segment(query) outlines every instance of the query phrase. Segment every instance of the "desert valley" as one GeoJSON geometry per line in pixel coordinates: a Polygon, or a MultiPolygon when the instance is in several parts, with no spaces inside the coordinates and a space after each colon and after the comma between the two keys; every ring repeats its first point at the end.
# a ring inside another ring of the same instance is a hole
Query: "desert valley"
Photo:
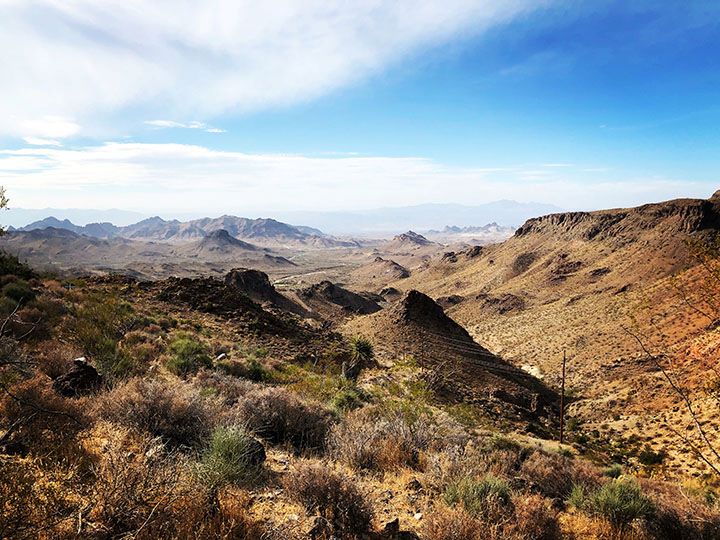
{"type": "Polygon", "coordinates": [[[255,2],[238,0],[0,0],[0,540],[720,540],[720,65],[720,2],[716,0],[510,0],[376,0],[255,2]]]}
{"type": "Polygon", "coordinates": [[[466,538],[433,531],[462,526],[497,538],[715,538],[720,519],[702,498],[712,498],[718,480],[717,365],[719,349],[717,296],[720,195],[706,199],[680,199],[625,209],[551,214],[530,219],[516,230],[492,225],[470,229],[451,227],[423,235],[410,231],[388,238],[338,238],[309,227],[231,217],[182,222],[152,218],[127,227],[46,219],[0,237],[3,254],[4,434],[0,442],[8,456],[3,491],[16,517],[2,521],[5,536],[33,536],[46,526],[53,536],[103,537],[123,530],[137,536],[190,534],[177,505],[188,505],[201,524],[198,536],[266,537],[466,538]],[[614,487],[646,491],[648,514],[613,517],[577,498],[614,487]],[[215,500],[220,512],[204,518],[206,500],[215,500]],[[673,489],[690,499],[677,508],[673,489]],[[464,493],[464,489],[493,490],[489,495],[464,493]],[[314,484],[339,481],[343,488],[314,484]],[[503,496],[515,502],[504,509],[503,496]]]}

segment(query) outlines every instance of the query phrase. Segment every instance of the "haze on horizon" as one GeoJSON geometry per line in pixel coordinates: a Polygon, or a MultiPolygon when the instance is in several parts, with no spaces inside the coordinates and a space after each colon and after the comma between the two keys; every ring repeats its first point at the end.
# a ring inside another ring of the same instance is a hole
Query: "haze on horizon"
{"type": "Polygon", "coordinates": [[[628,206],[677,197],[707,197],[717,189],[719,130],[717,49],[720,44],[720,3],[709,1],[574,2],[567,0],[483,2],[462,0],[331,3],[293,0],[278,8],[228,0],[197,3],[188,1],[122,2],[80,0],[70,3],[10,0],[0,3],[0,184],[7,187],[13,208],[119,208],[147,214],[251,214],[296,211],[336,211],[442,203],[480,204],[503,199],[550,204],[570,210],[628,206]]]}

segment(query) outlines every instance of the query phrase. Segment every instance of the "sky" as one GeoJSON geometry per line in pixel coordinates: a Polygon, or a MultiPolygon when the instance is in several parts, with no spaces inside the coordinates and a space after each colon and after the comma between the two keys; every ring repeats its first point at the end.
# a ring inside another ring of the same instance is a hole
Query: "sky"
{"type": "Polygon", "coordinates": [[[278,0],[271,2],[235,0],[0,0],[0,179],[15,208],[119,208],[147,213],[267,214],[291,210],[348,210],[433,203],[478,204],[503,199],[554,204],[568,210],[626,206],[678,197],[707,197],[720,187],[720,1],[578,0],[364,0],[360,1],[278,0]]]}

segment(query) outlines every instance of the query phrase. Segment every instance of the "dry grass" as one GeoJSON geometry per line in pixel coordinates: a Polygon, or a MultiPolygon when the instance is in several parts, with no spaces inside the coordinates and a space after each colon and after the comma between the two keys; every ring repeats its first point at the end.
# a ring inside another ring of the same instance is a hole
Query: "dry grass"
{"type": "Polygon", "coordinates": [[[238,424],[245,425],[257,435],[275,444],[287,443],[297,451],[318,451],[324,449],[328,433],[333,422],[333,415],[319,403],[303,401],[295,394],[282,387],[266,387],[240,397],[233,408],[232,414],[236,415],[238,424]]]}
{"type": "Polygon", "coordinates": [[[329,443],[331,454],[335,459],[342,461],[357,469],[380,470],[391,470],[403,467],[418,468],[422,465],[422,453],[429,448],[435,436],[435,430],[427,417],[410,418],[398,411],[387,412],[378,408],[366,407],[347,415],[343,422],[333,428],[329,443]]]}
{"type": "Polygon", "coordinates": [[[373,512],[366,495],[360,491],[352,478],[331,470],[324,465],[316,463],[301,463],[295,470],[287,474],[284,480],[284,485],[290,497],[300,503],[308,513],[317,513],[324,522],[325,533],[323,537],[356,538],[371,530],[372,526],[373,512]]]}
{"type": "Polygon", "coordinates": [[[134,378],[101,397],[97,412],[98,417],[132,428],[139,429],[155,437],[160,437],[164,443],[173,448],[188,448],[197,447],[206,441],[217,417],[217,403],[201,396],[200,392],[190,384],[176,379],[148,379],[134,378]]]}

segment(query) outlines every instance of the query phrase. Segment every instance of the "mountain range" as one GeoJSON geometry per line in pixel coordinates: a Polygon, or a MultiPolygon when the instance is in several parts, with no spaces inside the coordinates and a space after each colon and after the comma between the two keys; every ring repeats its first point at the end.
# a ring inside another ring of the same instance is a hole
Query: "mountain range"
{"type": "Polygon", "coordinates": [[[297,227],[271,219],[251,219],[225,215],[217,218],[205,218],[183,222],[176,220],[167,221],[159,217],[151,217],[130,225],[120,227],[108,222],[87,224],[83,226],[77,225],[66,219],[62,220],[55,217],[49,217],[12,231],[25,232],[50,228],[66,230],[76,234],[100,239],[123,238],[134,240],[174,243],[201,239],[221,231],[225,232],[224,238],[229,237],[268,247],[298,247],[317,248],[350,247],[357,246],[357,242],[335,239],[316,229],[305,227],[297,227]]]}
{"type": "MultiPolygon", "coordinates": [[[[502,227],[517,227],[532,217],[562,211],[558,206],[533,202],[523,203],[507,200],[502,200],[478,205],[446,204],[426,204],[403,207],[391,207],[354,211],[287,211],[265,212],[286,223],[303,223],[298,229],[305,233],[317,235],[322,231],[333,234],[393,235],[410,229],[424,231],[434,229],[441,229],[449,224],[459,227],[477,226],[481,224],[495,222],[502,227]]],[[[2,221],[5,225],[21,228],[32,222],[42,221],[49,216],[54,216],[60,221],[67,220],[75,224],[110,223],[120,226],[131,225],[149,217],[141,213],[119,210],[52,209],[34,209],[12,208],[3,214],[2,221]]],[[[201,217],[196,214],[161,215],[166,220],[194,221],[201,217]]],[[[247,215],[258,215],[253,212],[243,212],[247,215]]]]}

